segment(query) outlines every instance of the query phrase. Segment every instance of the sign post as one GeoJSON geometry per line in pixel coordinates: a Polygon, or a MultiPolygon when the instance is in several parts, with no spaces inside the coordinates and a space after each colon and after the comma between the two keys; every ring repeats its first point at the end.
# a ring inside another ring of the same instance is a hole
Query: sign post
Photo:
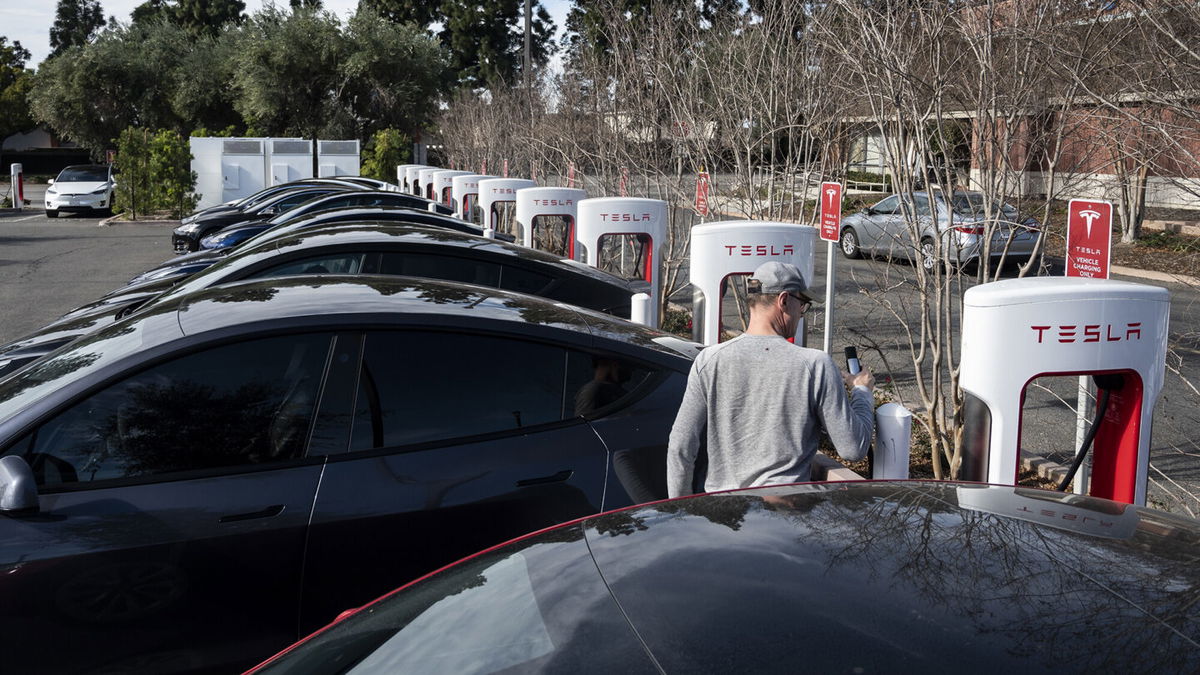
{"type": "MultiPolygon", "coordinates": [[[[1111,255],[1112,204],[1106,201],[1077,199],[1069,201],[1067,235],[1065,257],[1065,276],[1073,277],[1108,279],[1111,255]]],[[[1080,449],[1087,432],[1088,420],[1091,416],[1095,394],[1090,377],[1080,376],[1077,391],[1076,452],[1080,449]]],[[[1077,494],[1087,494],[1090,477],[1089,465],[1085,462],[1080,467],[1075,476],[1073,490],[1077,494]]]]}
{"type": "Polygon", "coordinates": [[[507,159],[504,159],[502,166],[502,177],[509,178],[509,163],[507,159]]]}
{"type": "Polygon", "coordinates": [[[628,196],[627,191],[629,175],[628,167],[621,167],[619,189],[619,196],[624,197],[628,196]]]}
{"type": "Polygon", "coordinates": [[[575,166],[574,162],[570,162],[568,167],[567,184],[567,188],[574,188],[575,184],[575,166]]]}
{"type": "Polygon", "coordinates": [[[702,171],[697,175],[695,202],[695,210],[702,218],[708,216],[710,211],[709,204],[709,196],[710,178],[707,172],[702,171]]]}
{"type": "Polygon", "coordinates": [[[820,188],[820,238],[827,241],[825,316],[823,346],[825,352],[831,354],[833,320],[834,316],[835,254],[837,243],[840,238],[840,231],[843,189],[841,183],[829,182],[822,182],[820,188]]]}

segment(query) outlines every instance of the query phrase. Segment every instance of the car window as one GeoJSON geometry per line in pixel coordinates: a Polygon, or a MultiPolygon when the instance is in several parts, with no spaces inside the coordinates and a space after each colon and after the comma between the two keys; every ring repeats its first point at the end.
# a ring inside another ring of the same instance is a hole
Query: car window
{"type": "Polygon", "coordinates": [[[534,295],[542,295],[553,279],[551,276],[532,271],[527,269],[510,265],[502,265],[501,270],[501,276],[499,285],[501,289],[534,295]]]}
{"type": "Polygon", "coordinates": [[[108,170],[107,167],[68,167],[60,172],[55,182],[104,182],[109,180],[108,170]]]}
{"type": "Polygon", "coordinates": [[[294,459],[302,455],[330,344],[327,333],[266,338],[216,347],[160,364],[92,394],[49,420],[5,454],[22,454],[33,469],[39,486],[51,487],[294,459]]]}
{"type": "Polygon", "coordinates": [[[493,262],[450,256],[416,252],[385,252],[382,257],[380,268],[380,274],[414,276],[463,282],[487,286],[495,288],[501,285],[501,266],[493,262]]]}
{"type": "Polygon", "coordinates": [[[325,193],[302,193],[284,197],[274,204],[277,213],[281,213],[311,199],[313,199],[325,193]]]}
{"type": "Polygon", "coordinates": [[[871,207],[876,214],[886,215],[887,214],[893,214],[897,211],[899,204],[899,197],[894,195],[885,199],[871,207]]]}
{"type": "Polygon", "coordinates": [[[567,353],[562,347],[496,336],[410,331],[391,331],[367,333],[363,353],[352,430],[351,450],[398,446],[505,431],[515,431],[561,420],[564,416],[564,381],[567,353]]]}
{"type": "Polygon", "coordinates": [[[363,271],[364,263],[367,254],[358,252],[341,253],[310,257],[278,265],[257,272],[245,278],[256,278],[297,275],[304,274],[358,274],[363,271]]]}
{"type": "Polygon", "coordinates": [[[913,200],[916,216],[928,216],[931,214],[930,209],[930,204],[928,196],[924,195],[914,195],[913,200]]]}
{"type": "Polygon", "coordinates": [[[648,380],[653,371],[647,368],[612,355],[594,355],[569,350],[567,373],[567,392],[571,415],[591,415],[600,411],[617,409],[634,398],[635,390],[648,380]]]}

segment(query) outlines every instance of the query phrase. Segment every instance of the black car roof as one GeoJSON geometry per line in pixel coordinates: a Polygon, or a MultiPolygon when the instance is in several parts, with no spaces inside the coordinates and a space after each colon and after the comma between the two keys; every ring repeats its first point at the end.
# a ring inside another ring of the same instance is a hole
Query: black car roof
{"type": "Polygon", "coordinates": [[[406,218],[409,222],[429,224],[463,231],[468,230],[482,235],[482,228],[476,225],[451,216],[420,209],[395,206],[360,206],[325,210],[307,214],[296,220],[276,226],[290,234],[293,231],[316,226],[320,223],[334,220],[342,222],[365,222],[369,221],[394,222],[400,218],[406,218]]]}
{"type": "MultiPolygon", "coordinates": [[[[60,388],[70,387],[112,364],[140,353],[143,359],[181,338],[209,334],[216,336],[255,332],[269,324],[271,329],[298,327],[393,325],[401,322],[469,329],[487,321],[493,329],[523,334],[556,329],[577,333],[585,343],[591,341],[596,319],[585,320],[574,307],[535,297],[467,284],[392,276],[349,276],[319,275],[244,281],[202,290],[151,308],[92,333],[0,383],[0,421],[60,388]]],[[[685,352],[649,341],[625,340],[630,346],[649,346],[653,352],[640,351],[647,358],[678,369],[687,367],[685,352]]],[[[654,330],[634,326],[638,335],[663,335],[654,330]]],[[[610,316],[609,323],[628,323],[610,316]]]]}
{"type": "Polygon", "coordinates": [[[553,267],[569,273],[586,277],[627,290],[633,289],[630,282],[610,273],[536,249],[458,231],[422,225],[384,221],[337,223],[297,231],[259,245],[247,251],[234,252],[230,257],[247,255],[267,248],[278,250],[289,247],[306,248],[336,244],[347,244],[389,242],[430,245],[452,249],[466,249],[485,250],[496,255],[517,258],[553,267]]]}
{"type": "MultiPolygon", "coordinates": [[[[1200,542],[1200,522],[1154,510],[1076,495],[1036,489],[949,482],[863,482],[776,486],[669,500],[587,517],[489,549],[415,583],[331,626],[279,657],[279,662],[303,671],[310,662],[357,661],[403,628],[408,639],[437,651],[439,623],[419,623],[424,611],[453,595],[458,612],[499,619],[530,600],[573,599],[541,608],[556,615],[541,624],[564,636],[587,625],[589,640],[557,643],[584,654],[552,654],[562,661],[589,654],[598,638],[614,651],[627,643],[651,655],[660,672],[726,671],[790,670],[832,672],[1196,672],[1200,667],[1200,628],[1193,611],[1200,572],[1194,561],[1200,542]],[[489,572],[518,559],[525,590],[486,589],[489,572]],[[359,650],[339,650],[369,632],[374,638],[359,650]],[[594,579],[591,599],[582,589],[588,578],[594,579]],[[602,631],[604,611],[615,617],[602,631]]],[[[492,645],[477,641],[471,645],[486,654],[492,645]]]]}

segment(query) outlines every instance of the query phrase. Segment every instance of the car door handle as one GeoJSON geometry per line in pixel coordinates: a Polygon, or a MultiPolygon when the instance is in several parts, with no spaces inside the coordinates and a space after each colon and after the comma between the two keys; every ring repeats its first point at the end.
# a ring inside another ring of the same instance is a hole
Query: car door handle
{"type": "Polygon", "coordinates": [[[522,487],[552,483],[566,481],[573,475],[573,470],[563,470],[552,475],[519,480],[516,483],[517,487],[522,487]]]}
{"type": "Polygon", "coordinates": [[[283,504],[277,504],[262,509],[258,511],[222,516],[219,519],[219,523],[228,523],[263,518],[268,518],[276,516],[282,513],[285,508],[283,504]]]}

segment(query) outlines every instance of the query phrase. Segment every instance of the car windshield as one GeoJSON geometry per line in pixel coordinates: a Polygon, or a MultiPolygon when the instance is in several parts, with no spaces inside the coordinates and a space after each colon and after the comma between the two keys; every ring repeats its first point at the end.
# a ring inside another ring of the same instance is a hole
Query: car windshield
{"type": "MultiPolygon", "coordinates": [[[[951,201],[953,210],[956,215],[977,218],[985,217],[986,213],[984,195],[977,193],[955,193],[951,201]]],[[[1010,205],[1001,203],[999,210],[1005,219],[1014,220],[1017,215],[1016,209],[1010,205]]],[[[992,206],[994,214],[996,209],[995,202],[992,206]]]]}
{"type": "Polygon", "coordinates": [[[108,180],[108,171],[107,167],[99,166],[87,166],[83,167],[69,167],[63,170],[59,175],[56,182],[104,182],[108,180]]]}

